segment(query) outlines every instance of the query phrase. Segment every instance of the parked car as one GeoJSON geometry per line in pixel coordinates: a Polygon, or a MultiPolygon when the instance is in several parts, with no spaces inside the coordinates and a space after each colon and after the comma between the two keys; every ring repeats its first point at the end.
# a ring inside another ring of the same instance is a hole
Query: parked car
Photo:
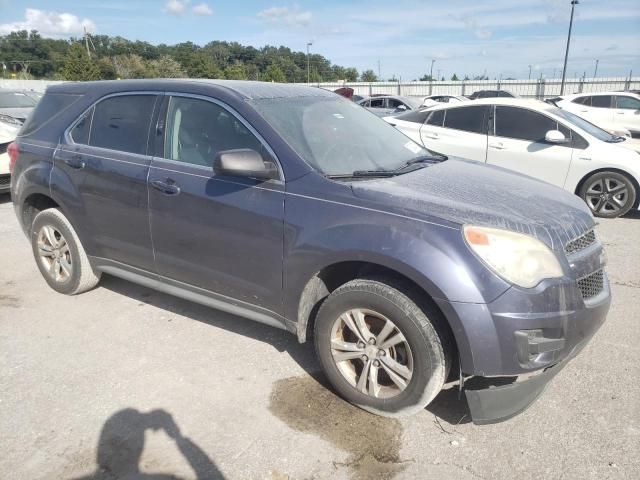
{"type": "Polygon", "coordinates": [[[606,130],[613,133],[618,129],[627,129],[633,138],[640,138],[640,95],[629,92],[604,92],[602,93],[586,93],[563,96],[553,99],[553,103],[559,107],[578,115],[606,130]]]}
{"type": "Polygon", "coordinates": [[[18,131],[22,124],[22,123],[15,119],[6,115],[0,115],[0,194],[9,192],[10,186],[10,180],[9,155],[7,151],[9,146],[15,139],[18,131]]]}
{"type": "Polygon", "coordinates": [[[37,103],[37,100],[23,92],[18,90],[0,89],[0,115],[4,115],[12,117],[23,123],[37,103]]]}
{"type": "Polygon", "coordinates": [[[375,114],[379,116],[386,116],[399,114],[407,111],[419,109],[422,105],[422,100],[418,97],[395,96],[387,95],[379,95],[374,97],[369,97],[361,100],[357,103],[375,114]]]}
{"type": "Polygon", "coordinates": [[[423,106],[431,106],[438,103],[455,103],[464,102],[469,100],[467,97],[454,95],[432,95],[423,97],[423,106]]]}
{"type": "Polygon", "coordinates": [[[337,89],[333,92],[344,97],[350,100],[354,99],[353,98],[354,93],[354,89],[349,87],[341,87],[337,89]]]}
{"type": "Polygon", "coordinates": [[[412,139],[435,151],[513,170],[546,181],[578,195],[587,203],[594,215],[611,218],[623,215],[633,208],[637,210],[640,175],[640,159],[638,152],[621,146],[627,139],[614,136],[572,113],[541,101],[517,99],[486,99],[459,105],[436,107],[423,111],[404,114],[386,119],[412,139]]]}
{"type": "Polygon", "coordinates": [[[475,92],[468,96],[469,99],[473,100],[487,98],[507,97],[510,98],[517,98],[517,95],[505,90],[481,90],[475,92]]]}
{"type": "Polygon", "coordinates": [[[523,411],[601,326],[609,309],[610,295],[602,245],[594,233],[595,221],[582,201],[558,188],[502,169],[436,156],[363,109],[329,91],[304,86],[234,81],[174,80],[65,83],[50,87],[10,149],[13,167],[12,197],[17,217],[31,243],[35,261],[46,282],[58,293],[77,294],[96,286],[102,272],[289,331],[302,342],[312,340],[327,378],[345,399],[373,413],[392,416],[418,413],[437,395],[455,364],[454,377],[502,377],[500,386],[466,388],[472,417],[478,424],[504,420],[523,411]]]}

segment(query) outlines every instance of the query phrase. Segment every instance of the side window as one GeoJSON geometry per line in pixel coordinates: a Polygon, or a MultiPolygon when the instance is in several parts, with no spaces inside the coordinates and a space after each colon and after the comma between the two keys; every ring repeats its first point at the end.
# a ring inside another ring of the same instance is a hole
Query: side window
{"type": "Polygon", "coordinates": [[[442,127],[444,123],[445,114],[445,110],[437,110],[433,112],[432,112],[430,116],[427,121],[427,124],[435,126],[442,127]]]}
{"type": "Polygon", "coordinates": [[[104,148],[138,154],[146,154],[149,126],[156,98],[156,95],[123,95],[105,99],[96,105],[91,126],[89,145],[104,148]]]}
{"type": "Polygon", "coordinates": [[[496,136],[511,138],[535,142],[543,142],[548,131],[558,129],[558,123],[547,116],[538,113],[528,109],[503,106],[496,106],[495,131],[496,136]]]}
{"type": "Polygon", "coordinates": [[[593,107],[602,108],[611,108],[612,104],[612,96],[610,95],[596,95],[592,97],[592,102],[591,106],[593,107]]]}
{"type": "Polygon", "coordinates": [[[616,105],[618,109],[640,110],[640,100],[633,97],[625,96],[616,96],[616,105]]]}
{"type": "Polygon", "coordinates": [[[426,110],[417,110],[405,113],[404,113],[396,117],[399,120],[422,124],[424,123],[426,119],[431,113],[430,111],[426,110]]]}
{"type": "Polygon", "coordinates": [[[204,100],[182,97],[171,97],[167,113],[167,126],[165,135],[164,158],[196,165],[211,167],[214,159],[218,152],[226,150],[246,148],[255,150],[265,156],[262,144],[236,117],[217,104],[204,100]]]}
{"type": "Polygon", "coordinates": [[[444,121],[444,127],[459,130],[476,133],[486,133],[486,128],[485,115],[488,109],[489,108],[483,105],[481,106],[473,106],[448,109],[444,121]]]}
{"type": "Polygon", "coordinates": [[[81,119],[74,127],[70,132],[70,135],[74,143],[84,145],[88,144],[91,125],[92,115],[93,117],[94,108],[91,108],[81,119]]]}
{"type": "Polygon", "coordinates": [[[579,97],[573,100],[572,103],[580,104],[583,105],[587,106],[591,106],[591,97],[589,96],[585,96],[583,97],[579,97]]]}
{"type": "Polygon", "coordinates": [[[374,99],[370,100],[370,104],[369,106],[373,108],[384,108],[384,104],[385,100],[384,98],[377,98],[379,99],[374,99]]]}

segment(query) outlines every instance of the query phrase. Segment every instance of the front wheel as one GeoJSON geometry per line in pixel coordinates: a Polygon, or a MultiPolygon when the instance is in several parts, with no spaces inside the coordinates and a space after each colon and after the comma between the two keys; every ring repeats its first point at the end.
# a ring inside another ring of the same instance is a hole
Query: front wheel
{"type": "Polygon", "coordinates": [[[591,176],[585,181],[580,190],[579,195],[587,204],[591,210],[594,216],[605,218],[615,218],[625,214],[634,206],[636,199],[636,190],[632,181],[627,177],[621,173],[610,171],[606,171],[597,173],[591,176]]]}
{"type": "Polygon", "coordinates": [[[444,334],[436,329],[441,324],[441,314],[433,308],[422,309],[400,290],[383,281],[358,279],[349,282],[335,290],[325,301],[319,311],[315,325],[315,340],[317,353],[324,371],[332,385],[341,396],[350,402],[366,410],[379,415],[388,416],[410,415],[421,410],[430,403],[440,391],[446,379],[450,363],[444,334]]]}

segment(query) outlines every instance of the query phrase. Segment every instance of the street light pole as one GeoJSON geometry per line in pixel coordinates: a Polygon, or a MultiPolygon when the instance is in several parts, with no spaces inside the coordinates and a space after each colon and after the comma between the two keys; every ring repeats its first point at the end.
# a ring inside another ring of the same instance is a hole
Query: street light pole
{"type": "Polygon", "coordinates": [[[433,67],[436,60],[434,59],[432,59],[431,61],[430,76],[432,82],[433,80],[433,67]]]}
{"type": "Polygon", "coordinates": [[[311,83],[310,82],[310,52],[309,47],[313,45],[313,42],[309,42],[306,44],[307,52],[307,84],[311,83]]]}
{"type": "Polygon", "coordinates": [[[598,69],[599,59],[596,59],[595,65],[594,76],[594,80],[597,77],[597,73],[598,69]]]}
{"type": "Polygon", "coordinates": [[[572,8],[571,9],[571,13],[570,22],[567,41],[564,62],[562,78],[560,93],[560,95],[564,95],[564,91],[566,76],[566,72],[570,42],[572,29],[572,25],[574,16],[575,5],[579,4],[579,0],[572,0],[571,3],[572,8]]]}
{"type": "Polygon", "coordinates": [[[530,81],[531,77],[532,65],[528,65],[529,69],[529,77],[528,77],[530,81]]]}

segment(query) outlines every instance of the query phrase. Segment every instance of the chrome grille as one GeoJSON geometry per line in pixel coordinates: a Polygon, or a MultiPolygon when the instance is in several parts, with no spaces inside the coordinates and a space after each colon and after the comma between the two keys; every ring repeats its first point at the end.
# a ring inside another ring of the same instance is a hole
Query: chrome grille
{"type": "Polygon", "coordinates": [[[10,185],[10,175],[0,175],[0,187],[5,187],[10,185]]]}
{"type": "Polygon", "coordinates": [[[603,270],[599,270],[577,281],[578,286],[582,295],[583,299],[589,299],[594,297],[601,293],[604,288],[604,274],[603,270]]]}
{"type": "Polygon", "coordinates": [[[570,255],[576,253],[592,245],[596,242],[595,230],[591,230],[583,235],[569,242],[565,246],[565,254],[570,255]]]}

